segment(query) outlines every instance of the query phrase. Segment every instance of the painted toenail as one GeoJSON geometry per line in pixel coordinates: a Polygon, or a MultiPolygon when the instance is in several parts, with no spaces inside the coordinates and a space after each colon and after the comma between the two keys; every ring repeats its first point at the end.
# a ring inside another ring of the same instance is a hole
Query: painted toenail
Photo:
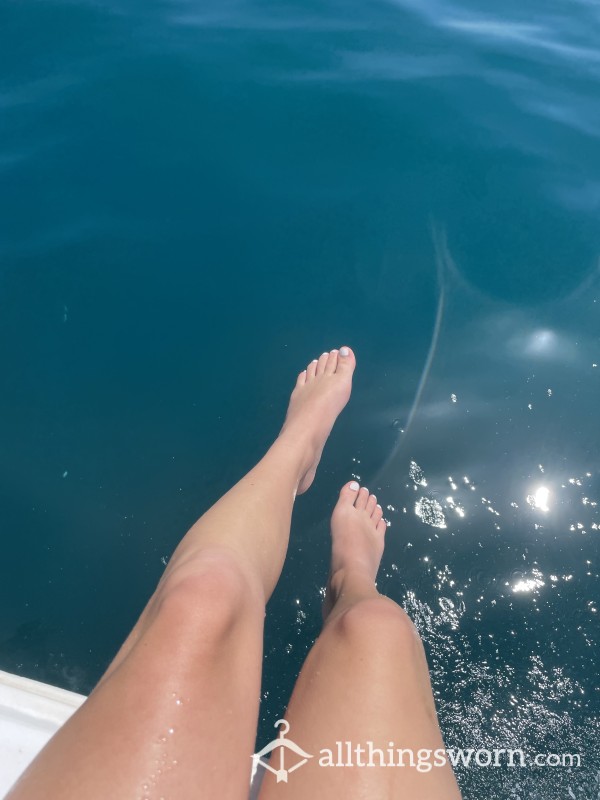
{"type": "Polygon", "coordinates": [[[381,510],[382,510],[382,506],[379,504],[377,504],[377,508],[381,510]]]}
{"type": "Polygon", "coordinates": [[[359,485],[356,481],[352,481],[349,485],[349,487],[348,488],[353,491],[358,491],[359,489],[359,485]]]}
{"type": "Polygon", "coordinates": [[[323,356],[329,355],[329,353],[327,352],[323,352],[322,355],[323,356]]]}
{"type": "Polygon", "coordinates": [[[313,359],[311,363],[317,363],[318,359],[313,359]]]}
{"type": "Polygon", "coordinates": [[[347,347],[342,347],[339,352],[341,356],[345,356],[344,357],[349,355],[349,348],[347,347]]]}

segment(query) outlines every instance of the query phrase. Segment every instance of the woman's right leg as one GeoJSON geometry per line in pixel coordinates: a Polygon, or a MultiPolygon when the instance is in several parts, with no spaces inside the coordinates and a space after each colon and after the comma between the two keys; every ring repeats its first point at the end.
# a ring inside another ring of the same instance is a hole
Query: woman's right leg
{"type": "Polygon", "coordinates": [[[450,765],[434,766],[435,752],[444,748],[436,714],[423,645],[410,619],[397,604],[376,592],[375,579],[383,551],[386,525],[375,497],[354,483],[344,486],[332,518],[332,566],[324,610],[324,629],[306,659],[291,698],[286,717],[290,725],[289,738],[314,757],[289,776],[289,782],[277,783],[272,773],[266,772],[259,800],[304,800],[309,797],[325,800],[341,797],[359,800],[460,800],[460,793],[450,765]],[[365,747],[364,753],[352,753],[352,766],[320,766],[320,751],[331,751],[334,765],[338,760],[337,742],[342,742],[342,763],[348,763],[347,745],[365,747]],[[389,754],[389,749],[411,751],[415,763],[411,768],[409,752],[404,753],[404,767],[386,765],[399,763],[398,753],[389,754]],[[366,766],[371,751],[371,766],[366,766]]]}

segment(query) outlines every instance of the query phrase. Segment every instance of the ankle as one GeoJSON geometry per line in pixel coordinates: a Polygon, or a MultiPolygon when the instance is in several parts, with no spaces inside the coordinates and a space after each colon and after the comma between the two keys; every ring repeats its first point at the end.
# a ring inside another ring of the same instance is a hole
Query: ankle
{"type": "Polygon", "coordinates": [[[339,568],[331,573],[329,580],[329,586],[333,595],[332,599],[334,603],[344,596],[349,594],[356,595],[363,595],[367,597],[378,595],[374,580],[371,575],[368,567],[360,562],[356,562],[350,566],[339,568]]]}
{"type": "Polygon", "coordinates": [[[289,453],[290,457],[298,464],[299,478],[303,477],[307,471],[314,463],[319,454],[317,445],[307,431],[285,424],[284,425],[274,445],[289,453]]]}

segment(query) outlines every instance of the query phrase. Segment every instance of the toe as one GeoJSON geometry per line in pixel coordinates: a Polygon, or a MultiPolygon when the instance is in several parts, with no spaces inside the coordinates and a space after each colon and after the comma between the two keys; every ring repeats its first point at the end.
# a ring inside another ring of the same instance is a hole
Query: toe
{"type": "Polygon", "coordinates": [[[383,515],[383,511],[381,505],[377,504],[372,514],[372,520],[376,526],[378,524],[382,518],[383,515]]]}
{"type": "Polygon", "coordinates": [[[319,357],[317,364],[316,374],[319,375],[324,374],[329,355],[330,353],[326,352],[319,357]]]}
{"type": "Polygon", "coordinates": [[[296,386],[300,386],[304,385],[306,381],[307,371],[303,370],[298,376],[296,383],[296,386]]]}
{"type": "Polygon", "coordinates": [[[350,481],[344,485],[340,491],[339,503],[346,505],[354,505],[358,495],[360,486],[357,481],[350,481]]]}
{"type": "Polygon", "coordinates": [[[353,351],[348,346],[344,346],[339,349],[336,370],[336,374],[342,374],[351,375],[355,369],[356,361],[353,351]]]}
{"type": "Polygon", "coordinates": [[[379,534],[384,534],[387,528],[387,524],[385,520],[382,518],[377,525],[376,529],[379,534]]]}
{"type": "Polygon", "coordinates": [[[325,369],[325,374],[331,374],[335,373],[337,365],[338,359],[338,350],[332,350],[329,355],[325,369]]]}
{"type": "Polygon", "coordinates": [[[377,504],[377,499],[375,495],[371,494],[368,499],[366,509],[369,515],[372,516],[377,504]]]}
{"type": "Polygon", "coordinates": [[[369,494],[367,487],[362,487],[359,492],[356,500],[355,507],[359,510],[365,510],[368,502],[369,494]]]}
{"type": "Polygon", "coordinates": [[[312,380],[315,376],[318,362],[315,358],[308,366],[306,371],[307,375],[306,378],[307,381],[312,380]]]}

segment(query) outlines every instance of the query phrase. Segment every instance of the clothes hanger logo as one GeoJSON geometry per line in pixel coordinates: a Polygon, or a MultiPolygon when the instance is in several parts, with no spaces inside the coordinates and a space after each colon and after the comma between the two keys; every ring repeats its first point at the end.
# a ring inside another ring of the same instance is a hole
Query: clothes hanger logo
{"type": "Polygon", "coordinates": [[[288,782],[288,776],[306,763],[313,756],[304,751],[290,739],[285,738],[290,729],[290,724],[285,720],[281,719],[275,722],[274,728],[280,726],[278,737],[270,742],[261,750],[252,756],[253,762],[252,776],[256,773],[259,764],[264,768],[275,775],[277,782],[288,782]],[[286,754],[292,753],[301,758],[288,768],[285,767],[286,754]],[[277,768],[270,763],[276,761],[275,750],[279,750],[278,757],[279,766],[277,768]],[[265,760],[269,756],[269,761],[265,760]]]}

